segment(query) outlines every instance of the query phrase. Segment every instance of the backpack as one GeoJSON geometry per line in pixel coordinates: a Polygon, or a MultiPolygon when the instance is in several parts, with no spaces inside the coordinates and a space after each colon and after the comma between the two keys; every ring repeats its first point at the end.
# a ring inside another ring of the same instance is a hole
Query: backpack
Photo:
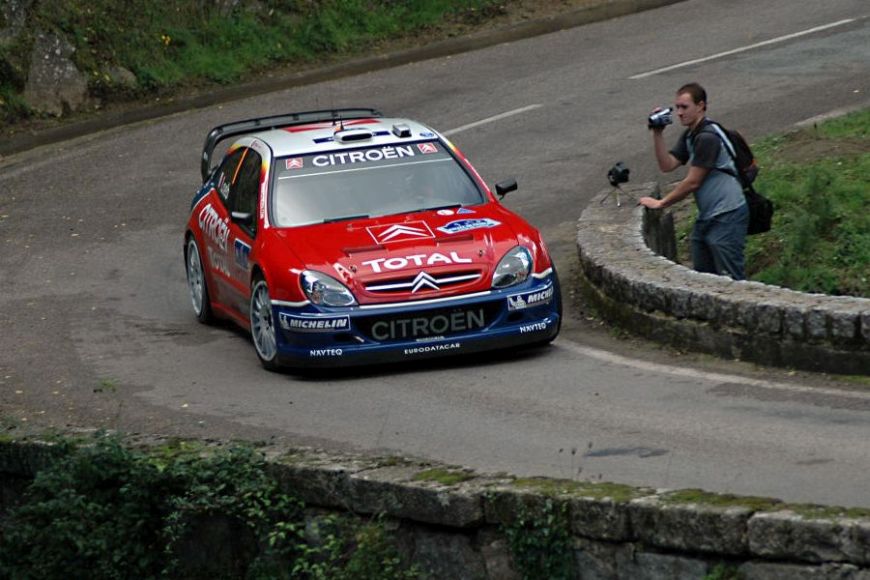
{"type": "Polygon", "coordinates": [[[743,137],[738,131],[726,129],[716,122],[708,120],[703,128],[710,127],[721,139],[738,172],[736,176],[744,188],[750,187],[757,177],[759,169],[752,151],[749,145],[743,137]]]}
{"type": "MultiPolygon", "coordinates": [[[[748,234],[752,235],[766,232],[770,230],[774,208],[770,200],[756,191],[752,185],[758,175],[759,169],[751,149],[741,134],[735,130],[730,130],[725,128],[713,121],[708,120],[702,130],[708,127],[720,137],[737,170],[737,175],[734,175],[742,185],[749,212],[748,234]]],[[[723,170],[728,173],[732,171],[723,170]]]]}

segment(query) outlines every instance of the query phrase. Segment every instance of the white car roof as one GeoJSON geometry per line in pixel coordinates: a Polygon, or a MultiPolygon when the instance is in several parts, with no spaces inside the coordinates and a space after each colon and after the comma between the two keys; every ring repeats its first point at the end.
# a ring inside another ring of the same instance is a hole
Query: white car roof
{"type": "Polygon", "coordinates": [[[384,118],[374,117],[365,119],[356,119],[345,121],[343,125],[345,134],[366,130],[372,133],[371,138],[343,141],[334,138],[340,126],[330,121],[305,125],[299,125],[249,134],[247,137],[259,139],[271,148],[275,157],[333,151],[337,149],[358,147],[392,145],[437,138],[441,137],[437,132],[418,122],[401,118],[384,118]],[[407,127],[407,132],[402,130],[407,127]]]}

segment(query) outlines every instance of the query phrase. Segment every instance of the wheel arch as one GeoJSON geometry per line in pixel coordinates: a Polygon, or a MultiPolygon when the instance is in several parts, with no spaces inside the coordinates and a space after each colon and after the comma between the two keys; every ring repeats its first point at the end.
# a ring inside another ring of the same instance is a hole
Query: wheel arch
{"type": "Polygon", "coordinates": [[[253,288],[254,281],[260,278],[266,281],[267,286],[271,287],[270,281],[263,268],[258,264],[256,263],[252,265],[249,281],[249,286],[253,288]]]}

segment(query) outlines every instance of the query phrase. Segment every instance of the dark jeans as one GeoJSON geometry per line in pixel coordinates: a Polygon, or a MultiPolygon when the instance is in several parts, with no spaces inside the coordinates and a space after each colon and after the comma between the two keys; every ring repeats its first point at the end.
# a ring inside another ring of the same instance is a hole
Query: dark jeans
{"type": "Polygon", "coordinates": [[[749,215],[747,206],[743,205],[735,210],[718,215],[706,220],[697,220],[691,235],[692,260],[695,271],[705,272],[728,276],[735,280],[745,280],[744,251],[749,215]]]}

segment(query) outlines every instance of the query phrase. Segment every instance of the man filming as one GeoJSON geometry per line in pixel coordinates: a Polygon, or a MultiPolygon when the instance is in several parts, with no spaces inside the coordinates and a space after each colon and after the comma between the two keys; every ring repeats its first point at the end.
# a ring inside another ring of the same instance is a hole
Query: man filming
{"type": "Polygon", "coordinates": [[[665,208],[694,193],[699,213],[691,235],[691,250],[693,266],[696,271],[729,276],[735,280],[745,280],[744,251],[749,215],[741,184],[736,177],[737,169],[716,131],[701,131],[707,122],[706,116],[707,94],[697,82],[682,86],[677,92],[674,107],[681,124],[686,128],[677,144],[669,151],[663,137],[664,128],[671,122],[668,111],[656,110],[650,117],[649,127],[652,132],[655,153],[660,170],[667,173],[688,162],[689,168],[685,178],[676,184],[673,190],[659,200],[651,197],[640,197],[639,204],[651,209],[665,208]]]}

